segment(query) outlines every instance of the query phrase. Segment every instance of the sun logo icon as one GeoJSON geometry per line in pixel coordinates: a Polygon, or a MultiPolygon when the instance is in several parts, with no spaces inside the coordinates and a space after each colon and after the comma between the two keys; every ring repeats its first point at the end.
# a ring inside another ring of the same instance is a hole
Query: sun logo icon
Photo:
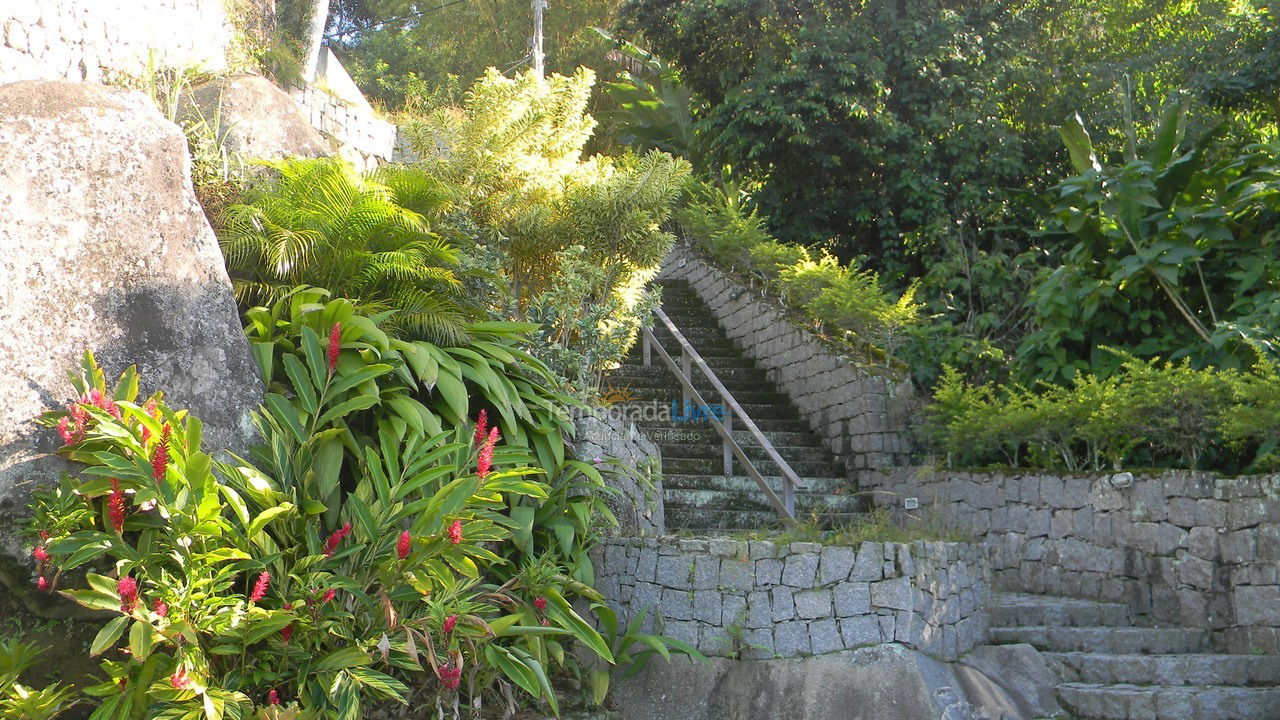
{"type": "Polygon", "coordinates": [[[609,406],[628,403],[635,401],[636,397],[632,394],[629,386],[617,387],[607,386],[602,389],[600,397],[600,402],[605,406],[609,406]]]}

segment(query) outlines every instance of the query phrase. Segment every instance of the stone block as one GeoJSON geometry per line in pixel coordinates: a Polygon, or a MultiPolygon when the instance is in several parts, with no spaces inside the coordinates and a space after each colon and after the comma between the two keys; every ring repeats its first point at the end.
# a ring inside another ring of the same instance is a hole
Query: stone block
{"type": "Polygon", "coordinates": [[[755,587],[754,562],[725,559],[720,561],[720,573],[719,588],[743,592],[751,591],[755,587]]]}
{"type": "Polygon", "coordinates": [[[756,585],[762,586],[782,584],[783,561],[775,559],[762,559],[755,562],[755,571],[756,585]]]}
{"type": "MultiPolygon", "coordinates": [[[[782,575],[782,584],[797,588],[808,588],[814,585],[819,562],[819,554],[806,552],[807,553],[793,554],[786,558],[782,575]]],[[[793,548],[801,543],[794,543],[793,548]]],[[[804,545],[811,545],[809,542],[804,545]]]]}
{"type": "Polygon", "coordinates": [[[1233,594],[1236,621],[1237,625],[1280,625],[1280,586],[1242,586],[1234,589],[1233,594]]]}
{"type": "Polygon", "coordinates": [[[851,648],[868,645],[878,644],[882,641],[881,630],[881,625],[877,617],[872,615],[865,615],[858,617],[839,619],[839,628],[841,639],[845,648],[851,648]]]}
{"type": "Polygon", "coordinates": [[[849,617],[870,613],[871,607],[870,584],[863,582],[845,582],[837,585],[832,589],[835,613],[839,617],[849,617]]]}
{"type": "Polygon", "coordinates": [[[737,558],[745,560],[748,556],[746,543],[728,538],[713,538],[708,541],[709,546],[708,551],[713,555],[728,558],[737,558]]]}
{"type": "Polygon", "coordinates": [[[747,615],[744,624],[747,628],[763,628],[770,627],[773,622],[772,612],[769,593],[764,591],[756,591],[748,594],[747,599],[747,615]]]}
{"type": "Polygon", "coordinates": [[[838,651],[845,647],[837,624],[835,620],[820,620],[809,624],[809,633],[811,644],[811,649],[814,654],[820,654],[838,651]]]}
{"type": "Polygon", "coordinates": [[[720,566],[721,562],[719,558],[705,555],[694,557],[692,586],[693,590],[715,590],[719,585],[720,579],[720,566]]]}
{"type": "Polygon", "coordinates": [[[774,647],[776,655],[782,657],[794,657],[811,654],[812,650],[810,639],[808,624],[802,621],[789,621],[777,624],[774,628],[774,647]]]}
{"type": "Polygon", "coordinates": [[[796,592],[794,598],[797,616],[804,619],[812,619],[832,617],[832,593],[830,589],[823,588],[796,592]]]}
{"type": "Polygon", "coordinates": [[[794,598],[792,589],[784,586],[774,587],[771,594],[772,600],[772,618],[775,623],[790,620],[795,617],[795,609],[794,598]]]}
{"type": "Polygon", "coordinates": [[[820,554],[819,575],[819,584],[827,585],[845,580],[854,566],[855,560],[855,554],[853,548],[848,546],[828,546],[823,548],[820,554]]]}
{"type": "Polygon", "coordinates": [[[742,640],[741,657],[748,659],[772,659],[775,655],[772,625],[761,629],[748,629],[743,633],[742,640]]]}
{"type": "Polygon", "coordinates": [[[663,589],[659,611],[664,618],[675,620],[692,620],[693,602],[691,596],[692,592],[679,590],[663,589]]]}
{"type": "Polygon", "coordinates": [[[909,578],[901,577],[893,579],[870,583],[870,594],[871,604],[877,608],[885,608],[899,610],[912,610],[914,606],[913,593],[909,578]]]}
{"type": "Polygon", "coordinates": [[[883,548],[880,543],[864,542],[858,549],[856,560],[849,577],[855,581],[876,581],[883,578],[883,548]]]}
{"type": "Polygon", "coordinates": [[[721,596],[718,591],[710,590],[694,591],[693,604],[693,619],[712,625],[720,626],[722,621],[721,612],[721,596]]]}
{"type": "Polygon", "coordinates": [[[656,582],[665,587],[680,590],[688,590],[693,588],[694,562],[693,558],[682,555],[660,555],[657,560],[656,577],[656,582]]]}

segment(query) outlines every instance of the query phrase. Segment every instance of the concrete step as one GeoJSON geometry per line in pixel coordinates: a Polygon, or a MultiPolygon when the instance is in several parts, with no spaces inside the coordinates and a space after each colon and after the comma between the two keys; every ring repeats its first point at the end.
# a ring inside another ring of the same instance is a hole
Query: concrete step
{"type": "Polygon", "coordinates": [[[1246,688],[1230,686],[1188,686],[1172,687],[1113,684],[1065,683],[1057,687],[1059,701],[1067,711],[1077,718],[1093,720],[1274,720],[1280,717],[1280,688],[1246,688]]]}
{"type": "Polygon", "coordinates": [[[1034,626],[1039,625],[1061,627],[1106,626],[1129,626],[1133,624],[1128,606],[1120,603],[1106,603],[1079,599],[1016,593],[1000,593],[995,595],[991,617],[992,626],[1034,626]]]}
{"type": "MultiPolygon", "coordinates": [[[[667,429],[682,431],[704,431],[717,432],[704,420],[695,421],[675,420],[657,420],[642,416],[636,416],[635,421],[648,434],[650,429],[656,430],[667,429]]],[[[776,418],[752,418],[759,429],[767,435],[776,432],[786,432],[803,433],[811,431],[806,423],[798,419],[776,418]]]]}
{"type": "MultiPolygon", "coordinates": [[[[709,475],[723,474],[723,459],[671,457],[664,451],[662,457],[664,474],[709,475]]],[[[831,461],[790,460],[784,457],[793,470],[798,476],[831,477],[842,477],[846,471],[841,464],[831,461]]],[[[770,461],[762,459],[754,463],[759,473],[780,474],[780,470],[770,461]]],[[[735,459],[735,468],[739,463],[735,459]]]]}
{"type": "Polygon", "coordinates": [[[1029,643],[1041,651],[1147,655],[1164,654],[1199,653],[1208,650],[1208,634],[1205,630],[1185,628],[1087,627],[1016,626],[991,628],[990,636],[992,644],[1029,643]]]}
{"type": "MultiPolygon", "coordinates": [[[[699,353],[719,377],[726,370],[739,368],[756,369],[755,361],[751,358],[738,355],[722,354],[708,355],[699,353]]],[[[637,353],[625,357],[621,364],[622,367],[645,367],[642,363],[642,358],[637,353]]],[[[666,368],[665,363],[658,357],[653,357],[651,367],[660,366],[666,368]]],[[[679,358],[673,353],[672,357],[678,362],[679,358]]]]}
{"type": "MultiPolygon", "coordinates": [[[[623,365],[609,373],[608,377],[611,381],[616,378],[623,382],[646,380],[663,381],[670,380],[674,383],[674,378],[670,370],[659,360],[655,360],[653,365],[645,366],[637,360],[635,363],[623,365]]],[[[717,371],[718,377],[727,385],[732,382],[755,383],[769,383],[766,371],[752,367],[740,367],[717,371]]],[[[700,375],[695,375],[695,386],[700,382],[706,382],[700,375]]]]}
{"type": "MultiPolygon", "coordinates": [[[[757,492],[758,487],[753,479],[744,475],[727,476],[713,475],[664,474],[663,481],[664,489],[694,489],[717,490],[728,492],[757,492]]],[[[801,477],[801,481],[805,487],[805,492],[834,495],[851,494],[850,481],[843,478],[831,477],[801,477]]],[[[764,480],[777,492],[781,494],[782,478],[778,476],[764,476],[764,480]]]]}
{"type": "Polygon", "coordinates": [[[1045,653],[1045,657],[1059,664],[1063,678],[1078,683],[1180,686],[1197,685],[1242,686],[1271,686],[1280,684],[1280,656],[1193,654],[1155,655],[1109,655],[1085,653],[1045,653]]]}
{"type": "MultiPolygon", "coordinates": [[[[666,397],[679,398],[682,386],[671,372],[667,372],[661,376],[646,376],[628,377],[616,372],[606,377],[604,387],[633,392],[659,388],[667,393],[666,397]]],[[[746,379],[720,378],[723,385],[736,397],[745,392],[757,392],[772,385],[768,380],[762,377],[746,379]]],[[[719,399],[719,390],[700,373],[694,373],[693,385],[708,400],[719,399]]]]}
{"type": "MultiPolygon", "coordinates": [[[[682,429],[668,428],[655,428],[647,435],[660,446],[676,445],[705,446],[712,448],[719,448],[722,441],[717,431],[705,424],[697,424],[682,429]]],[[[824,449],[818,436],[809,432],[796,432],[766,431],[765,434],[776,447],[785,446],[797,448],[824,449]]],[[[732,434],[735,440],[743,447],[758,447],[759,443],[750,432],[734,430],[732,434]]],[[[707,452],[718,453],[719,450],[712,449],[707,452]]]]}
{"type": "MultiPolygon", "coordinates": [[[[734,491],[729,492],[716,490],[663,488],[664,511],[676,507],[706,511],[772,511],[772,506],[763,492],[757,490],[752,492],[734,491]]],[[[865,503],[856,496],[815,493],[796,493],[795,503],[796,513],[857,513],[865,510],[865,503]]],[[[781,500],[781,488],[773,488],[781,500]]]]}
{"type": "MultiPolygon", "coordinates": [[[[715,439],[704,442],[658,442],[663,457],[720,461],[723,457],[723,443],[717,433],[715,439]]],[[[788,463],[809,462],[818,462],[830,464],[842,469],[835,476],[844,476],[843,468],[825,448],[818,446],[791,446],[774,444],[774,448],[788,463]]],[[[744,453],[761,468],[760,462],[771,468],[772,462],[764,448],[757,443],[742,446],[744,453]]],[[[829,473],[814,473],[815,476],[825,476],[829,473]]]]}
{"type": "MultiPolygon", "coordinates": [[[[744,511],[740,510],[708,510],[697,508],[675,506],[664,508],[666,523],[669,530],[694,530],[708,534],[761,529],[782,529],[784,525],[778,514],[771,510],[744,511]]],[[[815,518],[825,527],[843,527],[868,516],[861,513],[823,513],[815,518]]],[[[801,520],[808,521],[814,518],[798,512],[801,520]]]]}

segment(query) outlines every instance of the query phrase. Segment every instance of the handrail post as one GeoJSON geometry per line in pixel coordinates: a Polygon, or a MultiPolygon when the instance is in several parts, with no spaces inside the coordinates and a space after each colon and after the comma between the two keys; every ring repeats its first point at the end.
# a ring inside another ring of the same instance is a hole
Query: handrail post
{"type": "Polygon", "coordinates": [[[783,503],[789,515],[794,518],[795,516],[795,486],[790,477],[783,476],[783,503]]]}
{"type": "MultiPolygon", "coordinates": [[[[682,348],[681,361],[681,370],[683,378],[690,384],[692,383],[692,359],[689,353],[682,348]]],[[[682,387],[682,412],[687,415],[691,413],[691,397],[686,384],[682,387]]]]}
{"type": "MultiPolygon", "coordinates": [[[[729,477],[733,475],[733,452],[730,444],[729,439],[722,439],[724,476],[729,477]]],[[[722,409],[724,415],[723,424],[728,434],[731,436],[733,429],[733,412],[726,402],[722,402],[722,409]]]]}
{"type": "Polygon", "coordinates": [[[651,328],[647,327],[642,329],[642,350],[643,366],[648,367],[651,365],[651,341],[652,333],[651,328]]]}

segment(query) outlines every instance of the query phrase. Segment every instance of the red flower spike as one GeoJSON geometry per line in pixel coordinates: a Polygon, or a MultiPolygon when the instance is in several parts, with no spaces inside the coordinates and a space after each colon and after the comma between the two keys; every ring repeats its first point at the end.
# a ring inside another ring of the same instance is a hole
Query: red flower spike
{"type": "Polygon", "coordinates": [[[455,520],[448,529],[447,535],[451,543],[456,545],[462,541],[463,537],[462,525],[461,520],[455,520]]]}
{"type": "Polygon", "coordinates": [[[322,607],[325,603],[326,604],[334,599],[336,595],[336,590],[331,588],[325,593],[321,602],[322,607]]]}
{"type": "Polygon", "coordinates": [[[462,670],[461,667],[454,667],[453,661],[451,660],[442,665],[437,672],[442,685],[447,690],[455,690],[459,687],[462,670]]]}
{"type": "Polygon", "coordinates": [[[500,436],[499,429],[495,427],[490,430],[486,443],[481,447],[477,464],[477,475],[483,480],[492,469],[492,460],[494,448],[500,436]]]}
{"type": "Polygon", "coordinates": [[[397,555],[400,560],[406,559],[410,552],[411,546],[411,536],[409,530],[404,530],[400,535],[397,544],[397,555]]]}
{"type": "Polygon", "coordinates": [[[488,420],[486,410],[482,409],[479,414],[474,435],[474,444],[478,447],[482,445],[486,439],[488,430],[487,424],[488,420]]]}
{"type": "Polygon", "coordinates": [[[117,585],[117,591],[121,600],[121,604],[120,609],[122,613],[131,614],[136,608],[138,604],[138,585],[136,580],[131,577],[126,575],[118,580],[117,585]]]}
{"type": "Polygon", "coordinates": [[[442,626],[443,633],[448,634],[452,632],[456,625],[457,619],[457,615],[448,615],[445,619],[442,626]]]}
{"type": "Polygon", "coordinates": [[[108,501],[108,513],[112,526],[118,534],[122,534],[126,515],[126,498],[120,487],[120,481],[113,477],[111,480],[112,491],[108,501]]]}
{"type": "Polygon", "coordinates": [[[38,590],[42,592],[47,592],[49,588],[49,582],[43,575],[37,578],[36,585],[38,590]]]}
{"type": "Polygon", "coordinates": [[[294,626],[290,624],[281,629],[281,638],[283,643],[288,644],[290,641],[294,632],[294,626]]]}
{"type": "Polygon", "coordinates": [[[164,480],[169,460],[168,445],[171,433],[170,425],[167,423],[163,426],[161,438],[153,451],[152,460],[153,475],[157,483],[164,480]]]}
{"type": "Polygon", "coordinates": [[[335,322],[330,332],[328,346],[328,370],[331,375],[334,372],[340,351],[340,342],[341,328],[340,323],[335,322]]]}
{"type": "Polygon", "coordinates": [[[192,683],[186,672],[185,668],[180,668],[170,676],[170,681],[174,688],[181,690],[189,689],[192,687],[192,683]]]}
{"type": "Polygon", "coordinates": [[[271,578],[270,573],[264,570],[256,581],[249,597],[249,603],[255,603],[263,599],[267,591],[271,578]]]}
{"type": "Polygon", "coordinates": [[[167,603],[160,599],[156,599],[153,603],[152,610],[158,617],[167,617],[169,609],[167,603]]]}
{"type": "Polygon", "coordinates": [[[70,429],[70,416],[64,416],[60,421],[57,430],[58,433],[65,445],[72,445],[75,441],[75,435],[70,429]]]}
{"type": "Polygon", "coordinates": [[[269,705],[280,705],[280,700],[279,695],[276,689],[271,689],[268,694],[267,701],[269,705]]]}
{"type": "Polygon", "coordinates": [[[46,548],[42,545],[37,545],[33,550],[33,556],[39,565],[43,565],[49,561],[49,556],[46,548]]]}
{"type": "Polygon", "coordinates": [[[545,612],[547,605],[547,598],[540,596],[534,599],[533,604],[538,612],[545,612]]]}
{"type": "Polygon", "coordinates": [[[345,537],[351,533],[351,525],[348,521],[343,527],[332,532],[327,541],[324,553],[327,557],[332,557],[339,545],[345,537]]]}

